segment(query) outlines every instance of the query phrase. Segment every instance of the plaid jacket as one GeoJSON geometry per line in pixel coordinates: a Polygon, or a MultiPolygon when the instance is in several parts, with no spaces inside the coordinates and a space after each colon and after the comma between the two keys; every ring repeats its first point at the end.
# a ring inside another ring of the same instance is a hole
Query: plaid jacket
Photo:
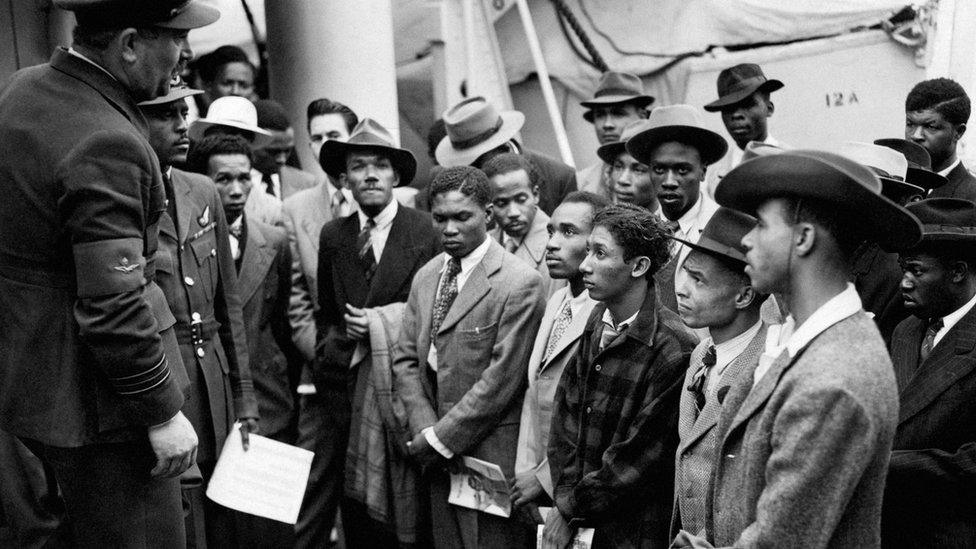
{"type": "Polygon", "coordinates": [[[598,304],[591,314],[583,334],[576,365],[565,370],[557,392],[548,454],[552,473],[556,507],[573,525],[597,528],[595,546],[629,547],[634,546],[667,547],[669,523],[673,504],[674,457],[678,442],[677,427],[679,397],[683,380],[696,339],[675,314],[661,306],[652,284],[635,321],[602,351],[598,353],[605,304],[598,304]]]}

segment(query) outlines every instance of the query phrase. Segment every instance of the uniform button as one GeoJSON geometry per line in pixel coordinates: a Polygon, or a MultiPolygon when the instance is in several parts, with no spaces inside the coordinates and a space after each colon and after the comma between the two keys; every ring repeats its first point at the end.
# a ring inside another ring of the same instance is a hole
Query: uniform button
{"type": "Polygon", "coordinates": [[[194,282],[193,278],[189,276],[184,276],[184,281],[187,286],[193,286],[194,282]]]}
{"type": "Polygon", "coordinates": [[[194,321],[201,321],[201,317],[200,313],[196,312],[193,312],[191,315],[191,319],[194,321]]]}
{"type": "Polygon", "coordinates": [[[215,249],[212,249],[210,253],[211,256],[214,257],[218,254],[217,253],[215,249]]]}
{"type": "Polygon", "coordinates": [[[592,408],[589,406],[587,406],[586,411],[587,413],[591,413],[592,412],[592,408]]]}
{"type": "Polygon", "coordinates": [[[205,356],[205,352],[203,348],[202,347],[198,347],[196,351],[196,353],[199,358],[203,358],[205,356]]]}
{"type": "Polygon", "coordinates": [[[599,372],[600,370],[601,372],[602,367],[601,365],[597,364],[595,367],[595,371],[599,372]]]}

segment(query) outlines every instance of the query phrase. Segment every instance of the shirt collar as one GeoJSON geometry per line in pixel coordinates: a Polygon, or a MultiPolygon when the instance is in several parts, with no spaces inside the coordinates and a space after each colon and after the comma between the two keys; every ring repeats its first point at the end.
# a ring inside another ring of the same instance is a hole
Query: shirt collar
{"type": "MultiPolygon", "coordinates": [[[[491,244],[491,239],[486,235],[485,240],[477,247],[468,254],[460,259],[461,269],[462,273],[466,273],[483,260],[491,244]]],[[[444,252],[444,267],[445,269],[452,256],[444,252]]]]}
{"type": "MultiPolygon", "coordinates": [[[[375,228],[378,230],[382,230],[391,224],[398,210],[397,202],[395,199],[391,199],[390,203],[381,210],[381,212],[372,218],[375,224],[375,228]]],[[[363,213],[361,208],[356,212],[359,219],[360,227],[364,227],[369,217],[363,213]]]]}
{"type": "Polygon", "coordinates": [[[961,163],[961,159],[957,157],[956,160],[945,169],[938,172],[938,174],[944,177],[947,177],[949,173],[957,167],[961,163]]]}
{"type": "Polygon", "coordinates": [[[679,230],[687,237],[692,228],[695,226],[702,211],[705,198],[703,194],[700,191],[695,204],[678,219],[679,230]]]}
{"type": "Polygon", "coordinates": [[[230,228],[239,229],[241,228],[243,221],[244,216],[240,214],[234,222],[229,225],[230,228]]]}
{"type": "Polygon", "coordinates": [[[941,332],[946,332],[962,319],[976,304],[976,295],[974,295],[968,302],[958,309],[942,317],[943,325],[941,332]]]}
{"type": "Polygon", "coordinates": [[[67,51],[71,55],[84,61],[96,67],[104,73],[109,75],[115,81],[119,80],[106,69],[94,61],[79,52],[72,47],[69,47],[67,51]]]}
{"type": "Polygon", "coordinates": [[[787,342],[787,349],[791,358],[795,357],[797,353],[819,335],[835,324],[853,315],[862,310],[862,303],[853,284],[848,281],[846,289],[829,300],[820,307],[801,325],[796,328],[787,342]]]}
{"type": "Polygon", "coordinates": [[[619,332],[623,331],[628,326],[634,323],[640,311],[635,312],[632,316],[618,323],[614,322],[613,316],[609,308],[606,308],[602,316],[602,322],[612,327],[619,332]]]}
{"type": "Polygon", "coordinates": [[[742,353],[759,331],[762,325],[762,321],[757,321],[755,324],[744,332],[723,343],[714,344],[716,352],[716,366],[720,370],[730,363],[742,353]]]}

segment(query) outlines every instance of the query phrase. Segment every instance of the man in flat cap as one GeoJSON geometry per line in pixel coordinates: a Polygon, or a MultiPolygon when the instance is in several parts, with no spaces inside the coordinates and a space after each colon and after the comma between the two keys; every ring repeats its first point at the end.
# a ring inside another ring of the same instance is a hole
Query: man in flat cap
{"type": "MultiPolygon", "coordinates": [[[[582,117],[593,125],[600,147],[613,143],[622,142],[623,129],[633,122],[647,118],[650,106],[654,101],[654,97],[644,94],[643,83],[638,76],[623,72],[609,71],[602,74],[593,98],[581,102],[582,106],[588,109],[582,117]]],[[[601,156],[601,160],[592,165],[577,171],[577,185],[580,190],[598,194],[608,199],[614,198],[610,171],[613,164],[601,156]]]]}
{"type": "Polygon", "coordinates": [[[160,165],[146,138],[147,124],[136,104],[168,93],[171,80],[192,56],[187,40],[188,30],[210,24],[220,16],[216,10],[194,1],[154,1],[58,0],[55,5],[74,11],[78,22],[71,48],[57,50],[48,64],[17,71],[0,93],[0,187],[6,199],[0,205],[0,399],[0,427],[22,439],[52,470],[62,491],[78,547],[183,546],[184,532],[178,476],[194,462],[197,442],[192,426],[181,412],[187,381],[164,294],[154,280],[159,217],[166,204],[160,165]]]}
{"type": "Polygon", "coordinates": [[[922,234],[917,219],[881,194],[881,183],[871,170],[843,156],[821,151],[799,150],[759,157],[736,167],[719,184],[715,198],[724,206],[758,214],[758,223],[744,238],[748,275],[757,291],[783,296],[796,327],[773,362],[760,361],[749,384],[732,388],[726,396],[720,416],[704,536],[680,532],[673,547],[816,547],[823,548],[880,547],[882,494],[898,415],[896,377],[878,329],[867,314],[849,277],[848,257],[862,240],[873,240],[888,250],[915,246],[922,234]]]}

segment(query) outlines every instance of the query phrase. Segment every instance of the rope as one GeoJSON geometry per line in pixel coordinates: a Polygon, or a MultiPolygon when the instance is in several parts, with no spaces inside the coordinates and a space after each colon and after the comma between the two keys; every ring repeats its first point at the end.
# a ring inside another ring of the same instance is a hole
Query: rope
{"type": "Polygon", "coordinates": [[[604,60],[575,16],[566,4],[564,0],[551,0],[553,4],[559,13],[567,22],[591,58],[592,64],[602,72],[607,72],[609,68],[604,60]]]}

